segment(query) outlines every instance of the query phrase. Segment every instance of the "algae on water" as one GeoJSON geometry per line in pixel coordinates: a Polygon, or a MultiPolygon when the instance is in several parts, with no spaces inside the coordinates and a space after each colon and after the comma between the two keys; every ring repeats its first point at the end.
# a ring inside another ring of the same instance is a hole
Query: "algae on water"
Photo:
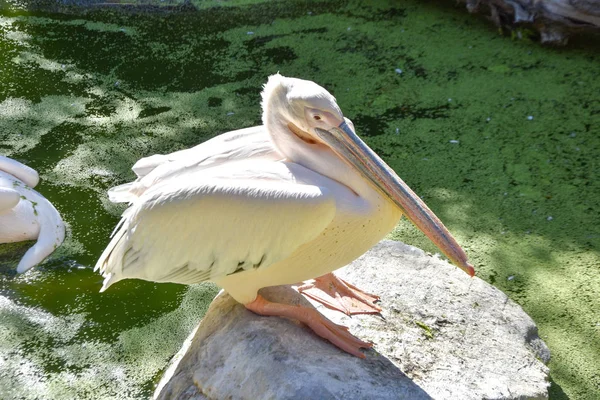
{"type": "MultiPolygon", "coordinates": [[[[197,1],[200,11],[168,8],[177,2],[168,2],[164,12],[136,12],[133,7],[96,8],[79,14],[54,14],[30,11],[19,1],[0,2],[6,8],[0,12],[0,152],[39,170],[42,180],[37,189],[55,205],[70,228],[66,242],[44,265],[20,277],[10,273],[7,264],[2,264],[0,310],[4,330],[0,337],[0,358],[6,367],[0,373],[1,398],[111,398],[118,392],[125,398],[147,398],[157,375],[203,313],[215,290],[139,281],[122,282],[100,295],[101,277],[90,271],[124,208],[107,202],[106,189],[134,178],[130,168],[141,157],[190,147],[220,133],[260,123],[259,93],[268,75],[277,72],[316,81],[334,94],[346,116],[353,120],[358,132],[437,213],[467,251],[480,276],[503,290],[533,317],[551,351],[552,398],[600,398],[600,311],[595,305],[600,294],[600,195],[598,155],[600,151],[600,68],[598,43],[575,42],[562,50],[501,36],[489,25],[447,2],[379,1],[345,1],[197,1]],[[142,360],[147,367],[136,371],[134,360],[142,360]]],[[[405,220],[389,236],[435,252],[435,247],[405,220]]]]}

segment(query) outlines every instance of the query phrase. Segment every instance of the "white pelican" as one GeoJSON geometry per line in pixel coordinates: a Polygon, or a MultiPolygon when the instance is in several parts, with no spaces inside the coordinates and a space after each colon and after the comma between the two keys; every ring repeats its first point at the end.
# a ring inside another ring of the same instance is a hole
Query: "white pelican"
{"type": "Polygon", "coordinates": [[[17,272],[22,273],[40,263],[58,247],[63,242],[65,235],[65,226],[58,212],[51,203],[36,191],[32,189],[39,181],[39,176],[35,170],[19,162],[0,155],[0,243],[8,243],[36,239],[38,241],[24,254],[17,267],[17,272]]]}
{"type": "MultiPolygon", "coordinates": [[[[320,282],[301,289],[308,290],[326,281],[343,289],[344,285],[329,273],[356,259],[383,238],[397,223],[403,213],[414,223],[458,266],[471,275],[475,273],[463,251],[440,221],[398,176],[355,134],[352,123],[344,117],[333,96],[314,82],[276,75],[270,77],[262,92],[263,125],[223,134],[196,147],[167,155],[157,155],[140,160],[132,167],[139,179],[112,189],[109,194],[112,201],[130,203],[110,242],[95,266],[105,277],[102,291],[121,279],[136,278],[152,281],[191,284],[209,280],[223,288],[236,300],[258,314],[292,317],[306,323],[319,335],[351,354],[364,358],[359,349],[371,345],[352,336],[346,328],[332,323],[315,310],[270,302],[258,294],[259,289],[270,286],[295,283],[326,275],[320,282]]],[[[351,287],[344,292],[371,307],[373,298],[351,287]]]]}

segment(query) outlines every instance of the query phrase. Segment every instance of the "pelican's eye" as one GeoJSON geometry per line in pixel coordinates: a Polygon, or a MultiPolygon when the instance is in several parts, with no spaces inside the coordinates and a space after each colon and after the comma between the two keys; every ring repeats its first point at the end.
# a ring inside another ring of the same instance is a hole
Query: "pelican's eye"
{"type": "Polygon", "coordinates": [[[306,120],[310,126],[316,125],[317,126],[321,126],[325,125],[330,126],[338,126],[342,120],[332,112],[321,109],[311,108],[305,108],[305,116],[306,120]]]}

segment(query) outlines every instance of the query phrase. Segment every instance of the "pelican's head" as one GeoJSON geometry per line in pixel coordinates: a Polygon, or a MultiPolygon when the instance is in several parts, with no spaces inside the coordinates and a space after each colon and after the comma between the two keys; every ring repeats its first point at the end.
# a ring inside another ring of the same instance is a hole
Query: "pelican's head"
{"type": "Polygon", "coordinates": [[[277,74],[270,77],[263,91],[263,121],[276,147],[285,156],[308,167],[316,166],[317,171],[328,176],[327,170],[337,168],[341,165],[353,168],[366,180],[400,208],[405,216],[430,238],[451,261],[470,275],[474,276],[474,268],[468,261],[465,253],[439,219],[390,167],[356,135],[352,122],[344,117],[334,97],[325,89],[311,81],[289,78],[277,74]],[[328,154],[335,154],[335,158],[327,157],[328,154]],[[327,160],[321,160],[326,155],[327,160]],[[328,162],[329,166],[323,163],[328,162]]]}
{"type": "Polygon", "coordinates": [[[322,87],[311,81],[284,77],[278,73],[269,77],[262,94],[263,122],[268,129],[274,139],[275,144],[285,154],[283,141],[293,142],[288,144],[298,145],[298,139],[310,144],[315,144],[323,142],[316,133],[315,128],[328,130],[338,126],[346,120],[351,125],[350,121],[345,119],[334,97],[322,87]]]}

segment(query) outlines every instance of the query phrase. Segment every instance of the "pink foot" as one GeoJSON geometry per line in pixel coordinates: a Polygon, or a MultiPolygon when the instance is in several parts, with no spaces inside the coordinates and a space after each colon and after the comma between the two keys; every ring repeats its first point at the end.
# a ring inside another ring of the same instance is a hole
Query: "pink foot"
{"type": "Polygon", "coordinates": [[[351,354],[360,358],[365,358],[365,356],[360,350],[360,348],[370,348],[372,344],[358,339],[349,332],[347,327],[333,323],[322,315],[317,310],[304,307],[271,302],[258,295],[254,301],[245,305],[246,308],[260,315],[271,316],[281,316],[296,319],[308,325],[316,334],[329,341],[339,348],[351,354]]]}
{"type": "Polygon", "coordinates": [[[378,296],[364,292],[358,288],[336,276],[332,273],[330,273],[314,279],[314,282],[305,283],[297,288],[298,292],[319,302],[332,309],[343,312],[348,315],[359,314],[375,314],[381,312],[382,309],[373,302],[380,300],[378,296]]]}

